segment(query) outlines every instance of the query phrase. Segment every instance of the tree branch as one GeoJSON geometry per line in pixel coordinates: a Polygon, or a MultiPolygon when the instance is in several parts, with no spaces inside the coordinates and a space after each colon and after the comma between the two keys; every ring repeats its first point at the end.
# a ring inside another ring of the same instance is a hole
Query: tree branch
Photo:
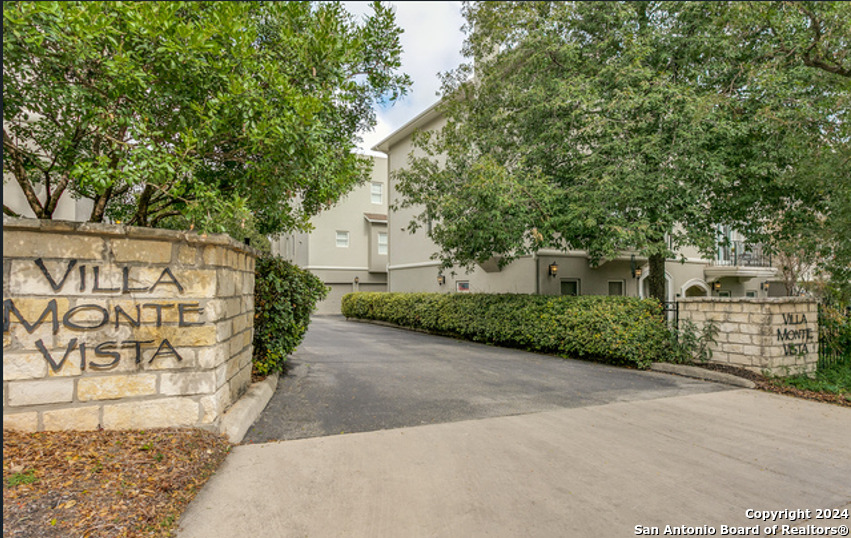
{"type": "Polygon", "coordinates": [[[17,213],[10,208],[4,204],[3,205],[3,213],[6,215],[13,217],[21,217],[21,215],[17,213]]]}
{"type": "Polygon", "coordinates": [[[4,142],[4,147],[9,148],[13,162],[13,173],[25,196],[30,206],[33,210],[37,218],[44,218],[44,208],[36,195],[31,182],[27,177],[26,171],[23,165],[22,153],[18,147],[14,144],[4,128],[3,132],[4,142]]]}

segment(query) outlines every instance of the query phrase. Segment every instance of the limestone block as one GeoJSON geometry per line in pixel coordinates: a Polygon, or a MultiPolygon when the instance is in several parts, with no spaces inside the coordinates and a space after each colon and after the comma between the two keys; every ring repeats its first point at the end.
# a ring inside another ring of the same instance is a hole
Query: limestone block
{"type": "Polygon", "coordinates": [[[197,357],[197,353],[204,348],[177,347],[176,350],[181,359],[180,361],[176,355],[164,355],[160,354],[154,362],[146,361],[142,363],[143,369],[152,371],[167,370],[180,370],[195,369],[199,367],[197,357]]]}
{"type": "Polygon", "coordinates": [[[766,314],[762,313],[753,313],[753,312],[748,315],[749,319],[749,323],[757,325],[761,324],[765,324],[769,322],[770,316],[766,314]]]}
{"type": "Polygon", "coordinates": [[[723,322],[718,324],[718,328],[721,333],[725,333],[730,334],[728,333],[738,332],[738,326],[739,325],[727,322],[723,322]]]}
{"type": "Polygon", "coordinates": [[[226,365],[227,371],[226,376],[228,380],[231,380],[241,368],[240,362],[238,356],[233,356],[227,361],[226,365]]]}
{"type": "Polygon", "coordinates": [[[13,353],[4,351],[3,356],[3,380],[8,381],[32,379],[38,379],[46,377],[48,369],[47,362],[39,352],[31,353],[13,353]]]}
{"type": "MultiPolygon", "coordinates": [[[[137,329],[134,334],[134,339],[143,341],[152,339],[155,343],[148,346],[159,346],[162,340],[167,339],[174,348],[192,346],[192,347],[213,345],[216,341],[217,330],[215,325],[211,324],[204,324],[206,325],[188,327],[168,326],[158,327],[144,326],[137,329]]],[[[153,350],[148,353],[153,354],[153,350]]]]}
{"type": "Polygon", "coordinates": [[[134,375],[121,375],[86,377],[78,380],[77,395],[79,401],[105,400],[150,395],[156,393],[156,374],[136,374],[134,375]]]}
{"type": "Polygon", "coordinates": [[[197,356],[198,358],[197,363],[199,368],[204,369],[210,369],[215,368],[224,363],[226,358],[226,349],[224,345],[217,345],[197,349],[197,356]]]}
{"type": "Polygon", "coordinates": [[[224,257],[225,250],[223,248],[216,246],[208,246],[204,248],[203,255],[203,260],[206,265],[221,266],[225,264],[224,257]]]}
{"type": "Polygon", "coordinates": [[[173,243],[164,241],[151,241],[135,239],[113,239],[111,242],[111,248],[115,262],[137,262],[160,263],[169,263],[171,260],[173,243]]]}
{"type": "Polygon", "coordinates": [[[205,372],[196,372],[162,373],[160,383],[160,393],[165,395],[178,396],[197,394],[212,394],[217,388],[215,371],[207,371],[205,372]]]}
{"type": "Polygon", "coordinates": [[[762,354],[762,350],[761,346],[749,345],[742,345],[742,354],[753,357],[758,357],[762,354]]]}
{"type": "MultiPolygon", "coordinates": [[[[145,291],[140,297],[164,298],[185,300],[189,298],[212,298],[216,292],[216,271],[208,269],[179,269],[175,268],[170,271],[183,289],[181,292],[173,283],[167,274],[154,290],[145,291]]],[[[134,270],[131,275],[135,272],[142,286],[152,287],[162,276],[164,268],[143,267],[134,270]]]]}
{"type": "Polygon", "coordinates": [[[237,401],[246,391],[250,383],[251,367],[247,367],[240,370],[229,382],[231,397],[232,401],[237,401]]]}
{"type": "Polygon", "coordinates": [[[215,371],[216,387],[221,387],[227,383],[227,377],[228,369],[227,364],[222,364],[216,368],[215,371]]]}
{"type": "Polygon", "coordinates": [[[72,402],[74,390],[74,380],[65,378],[37,381],[17,381],[8,383],[8,402],[10,406],[24,406],[72,402]]]}
{"type": "Polygon", "coordinates": [[[196,265],[196,253],[197,249],[194,247],[186,245],[180,245],[178,249],[178,259],[179,263],[190,265],[196,265]]]}
{"type": "Polygon", "coordinates": [[[728,321],[738,323],[750,323],[749,314],[745,313],[732,313],[728,315],[728,321]]]}
{"type": "Polygon", "coordinates": [[[205,396],[200,399],[200,403],[202,412],[201,422],[205,424],[210,424],[222,416],[230,403],[230,390],[228,386],[223,386],[212,395],[205,396]]]}
{"type": "Polygon", "coordinates": [[[737,332],[732,332],[728,335],[729,337],[729,342],[733,343],[748,344],[759,344],[758,337],[750,334],[744,334],[737,332]]]}
{"type": "Polygon", "coordinates": [[[3,243],[4,257],[51,258],[70,258],[90,260],[100,259],[103,253],[104,241],[101,237],[84,236],[69,234],[49,234],[33,232],[15,231],[3,232],[3,243]]]}
{"type": "Polygon", "coordinates": [[[730,353],[744,354],[744,346],[740,344],[725,343],[719,347],[723,351],[730,353]]]}
{"type": "Polygon", "coordinates": [[[90,406],[86,407],[52,410],[43,412],[43,423],[44,429],[49,431],[68,430],[93,430],[97,429],[100,423],[99,414],[100,406],[90,406]]]}
{"type": "Polygon", "coordinates": [[[220,297],[230,297],[235,294],[234,281],[233,276],[234,272],[226,269],[218,269],[216,272],[216,286],[215,293],[220,297]]]}
{"type": "Polygon", "coordinates": [[[226,321],[221,321],[215,324],[216,334],[216,341],[221,343],[229,340],[232,336],[232,323],[228,320],[224,320],[226,321]]]}
{"type": "Polygon", "coordinates": [[[38,412],[26,412],[24,413],[11,413],[3,415],[3,428],[17,431],[30,432],[34,432],[38,430],[38,412]]]}
{"type": "Polygon", "coordinates": [[[107,429],[131,429],[182,426],[193,426],[199,421],[199,404],[191,398],[178,398],[174,397],[155,400],[109,405],[105,405],[103,409],[103,427],[107,429]]]}

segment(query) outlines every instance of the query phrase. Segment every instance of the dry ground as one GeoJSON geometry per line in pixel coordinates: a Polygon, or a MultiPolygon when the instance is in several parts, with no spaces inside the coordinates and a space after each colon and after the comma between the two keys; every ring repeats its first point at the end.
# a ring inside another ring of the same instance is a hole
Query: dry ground
{"type": "Polygon", "coordinates": [[[112,431],[23,433],[3,430],[3,473],[4,487],[3,510],[3,535],[10,537],[100,537],[171,536],[181,512],[227,455],[230,445],[224,437],[205,431],[193,429],[151,429],[142,431],[112,431]]]}

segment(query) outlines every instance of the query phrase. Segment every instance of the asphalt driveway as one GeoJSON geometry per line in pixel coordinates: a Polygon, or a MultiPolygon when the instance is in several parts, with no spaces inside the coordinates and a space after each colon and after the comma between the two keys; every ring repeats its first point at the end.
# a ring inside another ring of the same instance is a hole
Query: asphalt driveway
{"type": "Polygon", "coordinates": [[[185,512],[179,524],[178,538],[283,537],[601,537],[625,537],[643,534],[718,535],[847,535],[851,505],[851,411],[842,407],[649,372],[638,372],[467,343],[334,318],[316,318],[296,358],[296,374],[283,379],[274,398],[249,435],[254,440],[303,437],[295,440],[237,446],[185,512]]]}
{"type": "Polygon", "coordinates": [[[292,359],[290,375],[281,378],[272,400],[244,438],[244,444],[370,431],[596,405],[617,402],[654,399],[726,390],[728,386],[669,375],[628,369],[491,346],[378,325],[348,321],[340,316],[318,316],[313,319],[304,341],[292,359]]]}

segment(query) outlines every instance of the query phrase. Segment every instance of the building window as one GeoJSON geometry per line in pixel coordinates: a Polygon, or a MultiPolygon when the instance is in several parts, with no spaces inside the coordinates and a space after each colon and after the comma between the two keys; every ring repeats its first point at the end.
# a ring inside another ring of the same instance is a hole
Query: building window
{"type": "Polygon", "coordinates": [[[383,183],[371,183],[371,202],[374,204],[383,204],[383,183]]]}
{"type": "Polygon", "coordinates": [[[379,232],[377,236],[377,247],[379,255],[387,255],[388,251],[388,238],[387,233],[383,232],[379,232]]]}
{"type": "Polygon", "coordinates": [[[617,281],[608,281],[608,296],[624,296],[624,281],[619,280],[617,281]]]}
{"type": "Polygon", "coordinates": [[[336,231],[336,247],[347,248],[349,245],[349,231],[336,231]]]}
{"type": "Polygon", "coordinates": [[[747,291],[746,293],[746,297],[751,298],[756,298],[757,296],[757,292],[755,291],[747,291]]]}
{"type": "Polygon", "coordinates": [[[469,281],[456,281],[456,291],[459,292],[470,292],[470,286],[469,281]]]}
{"type": "Polygon", "coordinates": [[[578,296],[580,293],[580,283],[579,279],[562,279],[560,285],[561,283],[561,295],[566,296],[578,296]]]}

